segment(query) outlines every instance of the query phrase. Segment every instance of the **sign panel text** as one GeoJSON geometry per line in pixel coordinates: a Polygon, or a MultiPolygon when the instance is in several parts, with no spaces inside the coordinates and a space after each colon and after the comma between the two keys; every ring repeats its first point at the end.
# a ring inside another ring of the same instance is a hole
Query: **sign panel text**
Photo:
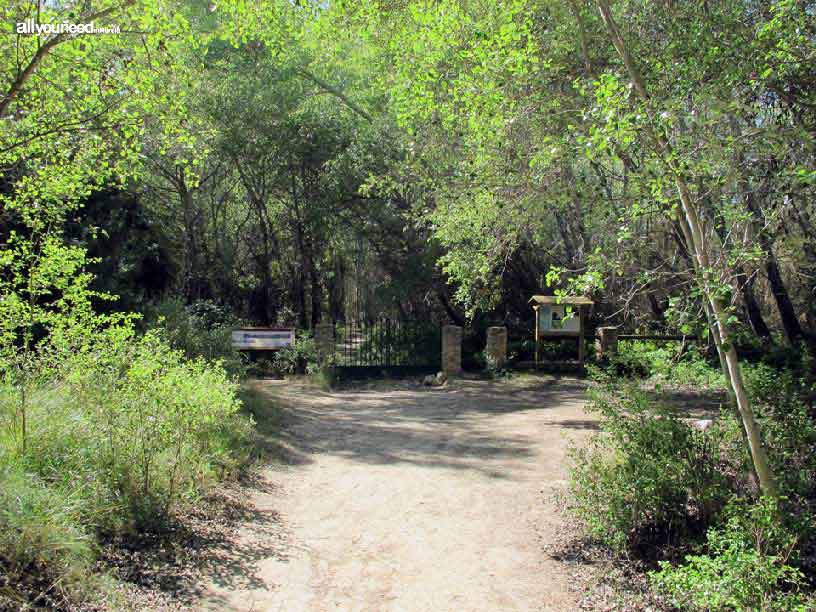
{"type": "Polygon", "coordinates": [[[250,328],[234,330],[232,333],[232,345],[239,350],[274,350],[293,345],[295,340],[295,329],[250,328]]]}

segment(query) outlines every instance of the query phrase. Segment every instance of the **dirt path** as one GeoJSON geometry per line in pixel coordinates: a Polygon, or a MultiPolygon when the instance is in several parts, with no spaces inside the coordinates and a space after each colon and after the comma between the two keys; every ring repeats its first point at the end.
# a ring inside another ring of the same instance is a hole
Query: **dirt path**
{"type": "Polygon", "coordinates": [[[239,537],[241,576],[225,567],[204,586],[201,610],[309,611],[506,611],[517,610],[570,611],[576,608],[566,568],[541,550],[561,529],[552,498],[564,486],[567,439],[586,436],[595,425],[583,412],[583,385],[577,381],[538,378],[505,382],[457,381],[443,390],[412,387],[327,393],[289,384],[265,382],[263,389],[288,411],[288,466],[269,468],[264,476],[269,486],[255,495],[256,514],[248,519],[239,537]],[[271,515],[285,528],[286,536],[268,528],[271,515]]]}

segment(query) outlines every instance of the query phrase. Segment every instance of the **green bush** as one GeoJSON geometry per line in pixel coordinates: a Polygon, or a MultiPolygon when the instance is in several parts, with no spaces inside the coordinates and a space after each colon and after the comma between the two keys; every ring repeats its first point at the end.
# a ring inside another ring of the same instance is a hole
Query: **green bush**
{"type": "Polygon", "coordinates": [[[494,379],[503,378],[511,378],[514,372],[507,367],[506,363],[502,364],[498,363],[494,357],[485,350],[480,352],[478,355],[478,360],[484,364],[483,369],[485,374],[489,377],[494,379]]]}
{"type": "Polygon", "coordinates": [[[527,337],[521,339],[515,338],[511,335],[508,339],[508,362],[525,361],[533,361],[535,354],[535,341],[527,337]]]}
{"type": "Polygon", "coordinates": [[[654,548],[677,543],[682,538],[694,540],[726,503],[732,487],[722,466],[726,461],[721,449],[723,433],[717,426],[705,431],[694,430],[668,406],[651,398],[631,383],[622,390],[609,383],[592,390],[589,410],[599,415],[603,434],[595,437],[587,446],[571,449],[571,510],[584,524],[590,534],[617,550],[630,550],[648,556],[657,552],[654,548]]]}
{"type": "Polygon", "coordinates": [[[693,347],[678,356],[679,348],[671,344],[660,344],[650,341],[624,341],[619,343],[619,353],[612,358],[613,370],[620,374],[652,379],[661,382],[693,386],[697,388],[717,389],[725,387],[725,381],[719,367],[707,361],[700,348],[693,347]]]}
{"type": "Polygon", "coordinates": [[[147,321],[149,327],[159,330],[166,341],[174,348],[182,351],[188,359],[194,359],[200,357],[212,361],[218,360],[227,372],[235,376],[244,376],[248,368],[247,360],[244,354],[234,348],[231,335],[233,329],[240,326],[240,322],[234,318],[232,314],[211,301],[200,301],[186,306],[180,299],[167,299],[154,306],[148,314],[147,321]]]}
{"type": "MultiPolygon", "coordinates": [[[[578,350],[577,343],[569,341],[564,342],[553,340],[545,340],[540,342],[539,347],[539,358],[543,361],[562,361],[572,359],[577,359],[578,355],[578,350]]],[[[533,349],[533,354],[535,353],[535,349],[533,349]]]]}
{"type": "Polygon", "coordinates": [[[24,574],[28,567],[53,576],[60,589],[70,589],[74,577],[86,571],[88,559],[92,558],[94,537],[147,528],[161,521],[183,502],[193,500],[211,484],[237,471],[251,456],[253,429],[251,421],[239,413],[238,385],[217,362],[186,358],[180,350],[172,349],[157,331],[137,336],[124,326],[97,333],[96,339],[65,353],[52,352],[40,359],[38,383],[26,389],[25,404],[27,431],[24,439],[15,425],[21,411],[21,392],[7,381],[0,385],[0,561],[9,574],[24,574]]]}
{"type": "Polygon", "coordinates": [[[104,342],[69,356],[62,366],[59,402],[65,418],[45,418],[37,420],[32,430],[32,448],[44,444],[33,467],[39,471],[57,468],[62,472],[76,471],[84,466],[105,468],[109,486],[119,501],[132,508],[136,519],[138,506],[145,506],[148,514],[169,505],[236,467],[232,462],[233,432],[246,431],[239,416],[238,384],[232,381],[219,362],[209,362],[200,358],[191,361],[152,332],[138,338],[115,330],[108,333],[104,342]],[[60,463],[52,466],[39,465],[41,456],[60,463]],[[70,423],[70,431],[62,431],[65,423],[70,423]],[[65,448],[75,437],[78,444],[65,448]]]}
{"type": "Polygon", "coordinates": [[[311,374],[317,371],[317,347],[314,339],[309,333],[298,333],[293,345],[279,349],[275,352],[272,362],[273,368],[284,374],[292,374],[305,372],[311,374]]]}
{"type": "Polygon", "coordinates": [[[816,529],[813,524],[816,520],[816,455],[813,451],[816,446],[816,419],[806,399],[812,392],[801,379],[795,378],[790,371],[776,369],[764,364],[752,364],[743,368],[746,385],[753,402],[754,411],[759,424],[770,462],[780,489],[787,499],[787,511],[800,519],[798,531],[803,542],[812,543],[816,536],[816,529]]]}
{"type": "Polygon", "coordinates": [[[663,560],[660,571],[654,574],[653,583],[680,611],[800,611],[816,609],[804,593],[813,574],[816,543],[816,423],[809,400],[813,390],[791,372],[760,363],[744,365],[744,377],[766,449],[783,497],[779,507],[764,499],[753,504],[734,500],[756,498],[758,492],[740,421],[731,408],[726,406],[710,426],[702,431],[689,426],[682,416],[660,402],[660,385],[651,394],[644,391],[637,381],[615,381],[608,370],[595,370],[596,386],[592,391],[590,409],[600,415],[601,432],[586,448],[572,450],[571,507],[591,535],[618,551],[632,553],[644,560],[663,560]],[[685,564],[674,566],[665,561],[677,559],[679,553],[687,555],[685,564]]]}
{"type": "Polygon", "coordinates": [[[804,575],[789,563],[797,539],[781,525],[777,504],[766,498],[754,504],[734,503],[727,510],[728,519],[723,527],[709,530],[707,537],[706,554],[686,556],[684,565],[674,566],[665,561],[660,563],[660,571],[651,573],[652,582],[659,591],[665,593],[671,604],[688,612],[791,612],[812,610],[799,590],[803,583],[804,575]]]}

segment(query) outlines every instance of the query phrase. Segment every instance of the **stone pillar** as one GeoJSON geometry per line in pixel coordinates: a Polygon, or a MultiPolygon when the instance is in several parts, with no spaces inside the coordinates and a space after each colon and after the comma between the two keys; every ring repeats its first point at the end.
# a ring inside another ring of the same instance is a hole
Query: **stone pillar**
{"type": "Polygon", "coordinates": [[[486,354],[492,359],[494,364],[498,367],[503,366],[506,360],[507,354],[508,331],[506,327],[498,326],[487,328],[486,345],[486,354]]]}
{"type": "Polygon", "coordinates": [[[454,325],[446,325],[442,327],[442,351],[441,360],[443,372],[448,375],[457,375],[462,371],[461,360],[462,328],[454,325]]]}
{"type": "Polygon", "coordinates": [[[318,364],[323,365],[325,358],[331,355],[335,352],[335,346],[334,325],[330,323],[322,323],[315,326],[315,341],[318,358],[318,364]]]}
{"type": "Polygon", "coordinates": [[[601,327],[597,329],[596,352],[596,356],[599,360],[608,357],[617,352],[618,344],[618,330],[614,327],[601,327]]]}

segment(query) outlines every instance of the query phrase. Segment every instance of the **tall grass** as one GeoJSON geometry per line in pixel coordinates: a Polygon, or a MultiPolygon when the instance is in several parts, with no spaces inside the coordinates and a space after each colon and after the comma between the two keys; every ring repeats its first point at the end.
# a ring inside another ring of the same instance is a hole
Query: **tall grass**
{"type": "MultiPolygon", "coordinates": [[[[25,444],[15,423],[21,393],[8,382],[0,383],[0,563],[13,583],[33,573],[48,581],[48,598],[76,599],[88,570],[98,537],[145,529],[161,521],[183,501],[193,499],[213,483],[239,469],[251,457],[252,421],[240,414],[239,385],[218,362],[186,358],[181,351],[173,349],[156,332],[137,337],[128,328],[111,328],[91,343],[65,354],[42,356],[36,381],[27,391],[27,427],[25,444]]],[[[25,598],[8,585],[0,591],[0,609],[5,599],[25,598]]]]}

